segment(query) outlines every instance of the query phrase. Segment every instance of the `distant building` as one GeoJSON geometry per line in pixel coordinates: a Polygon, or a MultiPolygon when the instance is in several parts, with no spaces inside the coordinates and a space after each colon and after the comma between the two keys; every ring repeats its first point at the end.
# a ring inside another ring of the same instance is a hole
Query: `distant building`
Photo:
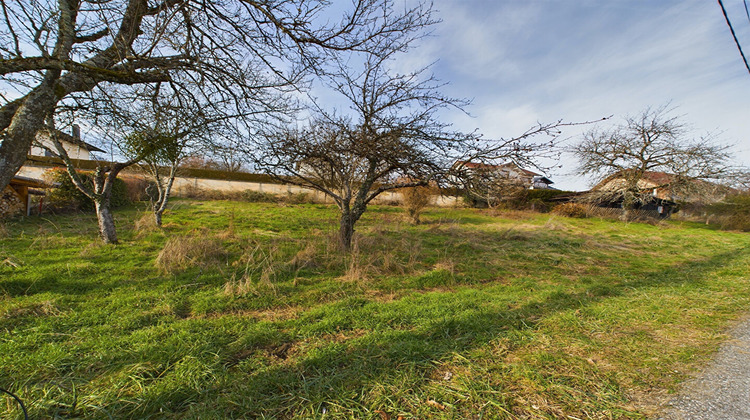
{"type": "Polygon", "coordinates": [[[453,171],[468,177],[476,176],[483,177],[490,179],[503,180],[506,182],[511,182],[521,186],[526,189],[556,189],[550,185],[555,183],[545,176],[520,167],[513,162],[496,165],[475,162],[457,161],[453,166],[453,171]]]}
{"type": "MultiPolygon", "coordinates": [[[[667,200],[672,202],[711,203],[722,200],[727,194],[731,192],[731,188],[703,180],[689,179],[680,179],[677,175],[654,171],[646,171],[637,182],[637,188],[643,197],[652,197],[659,200],[667,200]]],[[[608,193],[614,195],[625,188],[627,184],[626,175],[620,171],[607,177],[592,188],[591,192],[608,193]]]]}
{"type": "MultiPolygon", "coordinates": [[[[70,158],[82,160],[91,160],[91,152],[105,152],[105,151],[81,140],[78,128],[74,124],[73,129],[73,136],[59,131],[56,134],[66,152],[67,152],[70,158]]],[[[51,138],[49,132],[45,131],[41,131],[37,133],[36,140],[30,150],[29,155],[34,156],[55,156],[55,154],[50,152],[47,148],[55,152],[55,148],[51,138]]]]}

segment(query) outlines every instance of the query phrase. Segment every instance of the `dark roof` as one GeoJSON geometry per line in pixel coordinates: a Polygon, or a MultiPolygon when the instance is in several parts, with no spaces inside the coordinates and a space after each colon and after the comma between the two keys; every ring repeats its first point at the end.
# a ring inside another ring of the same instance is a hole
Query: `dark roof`
{"type": "Polygon", "coordinates": [[[549,185],[555,183],[545,176],[538,175],[533,177],[533,182],[542,182],[549,185]]]}
{"type": "Polygon", "coordinates": [[[69,142],[69,143],[77,145],[91,152],[105,152],[105,151],[89,143],[82,141],[80,138],[72,136],[59,130],[57,134],[61,140],[69,142]]]}
{"type": "Polygon", "coordinates": [[[8,185],[13,185],[29,187],[36,188],[46,188],[50,187],[50,184],[42,180],[27,177],[19,176],[14,176],[8,185]]]}
{"type": "MultiPolygon", "coordinates": [[[[59,130],[56,130],[56,134],[61,141],[67,142],[78,146],[90,152],[100,152],[104,153],[105,151],[91,144],[81,140],[79,137],[75,137],[69,134],[63,132],[59,130]]],[[[45,131],[41,134],[46,134],[49,133],[45,131]]]]}

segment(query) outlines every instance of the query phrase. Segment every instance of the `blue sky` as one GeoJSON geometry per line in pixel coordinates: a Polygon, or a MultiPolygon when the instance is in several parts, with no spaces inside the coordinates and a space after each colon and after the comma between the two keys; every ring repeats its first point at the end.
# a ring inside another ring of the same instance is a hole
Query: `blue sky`
{"type": "MultiPolygon", "coordinates": [[[[408,67],[437,62],[432,69],[437,77],[451,84],[445,88],[449,95],[474,99],[469,109],[472,117],[457,114],[448,116],[457,128],[464,130],[478,129],[488,137],[515,137],[537,122],[594,120],[614,114],[610,124],[619,122],[619,118],[668,103],[692,126],[696,137],[707,132],[719,133],[720,142],[737,144],[737,163],[750,165],[750,77],[742,62],[717,2],[708,0],[529,0],[435,0],[435,6],[443,22],[435,27],[433,36],[424,40],[397,65],[408,67]]],[[[571,156],[563,156],[562,167],[549,173],[559,189],[585,190],[593,181],[573,175],[577,163],[571,156]]],[[[724,0],[747,55],[750,51],[750,25],[741,0],[724,0]]],[[[573,143],[582,129],[570,128],[563,133],[573,143]]]]}

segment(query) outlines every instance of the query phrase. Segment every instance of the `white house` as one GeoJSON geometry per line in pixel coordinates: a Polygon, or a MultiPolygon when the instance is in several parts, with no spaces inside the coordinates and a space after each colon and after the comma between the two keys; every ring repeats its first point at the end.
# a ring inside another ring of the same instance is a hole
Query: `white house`
{"type": "MultiPolygon", "coordinates": [[[[91,152],[105,152],[105,151],[81,140],[78,126],[73,125],[73,136],[59,131],[56,134],[61,142],[63,147],[68,154],[70,158],[82,160],[91,160],[91,152]]],[[[49,152],[45,147],[55,151],[54,145],[47,132],[43,130],[37,133],[36,139],[30,150],[29,155],[34,156],[56,156],[49,152]]]]}
{"type": "Polygon", "coordinates": [[[470,176],[475,175],[489,179],[502,180],[522,186],[527,189],[555,189],[550,185],[555,183],[545,176],[520,167],[513,162],[496,165],[482,163],[472,162],[457,161],[453,166],[454,171],[470,176]]]}

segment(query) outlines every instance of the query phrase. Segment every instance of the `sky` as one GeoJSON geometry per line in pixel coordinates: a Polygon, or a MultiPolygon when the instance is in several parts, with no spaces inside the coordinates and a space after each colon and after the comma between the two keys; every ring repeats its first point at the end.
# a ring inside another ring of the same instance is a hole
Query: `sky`
{"type": "MultiPolygon", "coordinates": [[[[602,124],[619,124],[625,116],[637,114],[648,107],[654,108],[668,104],[691,127],[695,138],[707,133],[715,134],[719,142],[735,144],[736,163],[750,166],[750,74],[745,68],[718,3],[707,0],[435,0],[434,5],[442,22],[434,28],[433,34],[405,56],[400,64],[406,67],[435,63],[432,70],[438,78],[449,83],[444,92],[452,96],[472,99],[469,116],[458,113],[445,116],[456,128],[467,131],[476,128],[488,138],[516,137],[538,122],[583,122],[614,116],[602,124]]],[[[563,155],[560,166],[548,173],[559,190],[586,190],[595,181],[575,175],[577,163],[572,156],[563,155]]],[[[747,55],[750,51],[750,23],[741,0],[725,0],[729,15],[747,55]]],[[[564,144],[575,143],[587,126],[564,129],[564,144]]]]}

